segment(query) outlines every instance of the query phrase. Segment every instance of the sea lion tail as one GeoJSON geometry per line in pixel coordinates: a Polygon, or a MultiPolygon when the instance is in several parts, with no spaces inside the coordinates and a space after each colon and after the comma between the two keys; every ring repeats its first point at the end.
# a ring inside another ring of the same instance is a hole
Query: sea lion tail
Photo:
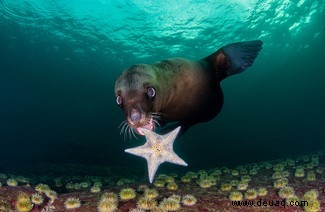
{"type": "Polygon", "coordinates": [[[221,48],[214,53],[203,59],[207,62],[209,67],[213,69],[216,73],[218,78],[220,81],[225,78],[229,76],[243,72],[247,68],[252,65],[259,52],[262,48],[263,42],[260,40],[253,40],[255,41],[240,42],[229,44],[221,48]]]}

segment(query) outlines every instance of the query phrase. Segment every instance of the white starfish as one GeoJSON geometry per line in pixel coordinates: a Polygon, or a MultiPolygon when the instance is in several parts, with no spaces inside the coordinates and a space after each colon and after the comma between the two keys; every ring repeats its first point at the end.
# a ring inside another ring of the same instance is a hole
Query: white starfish
{"type": "Polygon", "coordinates": [[[147,160],[148,168],[149,180],[151,184],[158,168],[160,164],[164,162],[168,162],[180,165],[187,166],[187,163],[178,156],[173,150],[173,144],[179,132],[181,127],[178,127],[171,132],[164,135],[160,135],[152,131],[146,129],[142,129],[144,134],[146,138],[146,142],[144,145],[134,148],[126,149],[125,152],[139,156],[144,158],[147,160]]]}

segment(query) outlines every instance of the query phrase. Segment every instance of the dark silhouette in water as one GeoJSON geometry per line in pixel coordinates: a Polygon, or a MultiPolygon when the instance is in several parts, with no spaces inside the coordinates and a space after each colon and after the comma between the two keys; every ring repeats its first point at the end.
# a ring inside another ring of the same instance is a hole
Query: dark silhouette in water
{"type": "Polygon", "coordinates": [[[198,61],[193,61],[182,58],[176,58],[164,60],[153,64],[141,64],[132,66],[124,71],[118,78],[115,85],[116,102],[121,107],[125,114],[126,120],[122,129],[125,133],[129,128],[129,133],[135,131],[139,134],[143,135],[141,128],[145,128],[151,130],[155,130],[155,125],[164,126],[163,131],[167,131],[180,125],[182,128],[180,135],[184,134],[190,127],[196,124],[209,121],[218,115],[223,105],[223,93],[219,82],[229,76],[240,73],[253,64],[254,61],[262,47],[263,42],[259,40],[242,42],[230,44],[221,48],[214,53],[198,61]],[[168,122],[178,122],[174,124],[165,126],[168,122]]]}

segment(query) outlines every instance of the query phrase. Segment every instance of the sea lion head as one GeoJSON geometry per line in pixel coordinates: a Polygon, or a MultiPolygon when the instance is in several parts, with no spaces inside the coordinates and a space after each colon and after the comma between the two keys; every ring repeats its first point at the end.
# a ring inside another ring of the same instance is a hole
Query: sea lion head
{"type": "MultiPolygon", "coordinates": [[[[116,103],[124,112],[126,119],[125,123],[127,123],[131,130],[136,132],[141,135],[144,135],[141,128],[145,128],[153,131],[155,128],[155,123],[158,123],[157,119],[157,114],[153,111],[154,105],[155,100],[159,91],[158,87],[156,83],[156,79],[155,74],[152,68],[148,65],[144,64],[134,65],[123,71],[116,81],[115,87],[116,103]]],[[[126,132],[128,127],[123,127],[121,130],[126,132]]]]}

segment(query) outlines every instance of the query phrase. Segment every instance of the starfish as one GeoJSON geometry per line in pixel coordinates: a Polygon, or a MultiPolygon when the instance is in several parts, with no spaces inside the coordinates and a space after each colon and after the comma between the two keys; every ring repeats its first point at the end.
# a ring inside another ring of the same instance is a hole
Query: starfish
{"type": "Polygon", "coordinates": [[[152,183],[153,179],[158,168],[160,164],[164,162],[168,162],[180,165],[187,166],[187,163],[178,156],[173,150],[173,144],[179,132],[181,127],[178,127],[171,132],[164,135],[160,135],[152,131],[143,128],[142,130],[146,138],[146,142],[144,145],[134,148],[126,149],[125,152],[141,157],[145,158],[147,160],[149,179],[150,183],[152,183]]]}

